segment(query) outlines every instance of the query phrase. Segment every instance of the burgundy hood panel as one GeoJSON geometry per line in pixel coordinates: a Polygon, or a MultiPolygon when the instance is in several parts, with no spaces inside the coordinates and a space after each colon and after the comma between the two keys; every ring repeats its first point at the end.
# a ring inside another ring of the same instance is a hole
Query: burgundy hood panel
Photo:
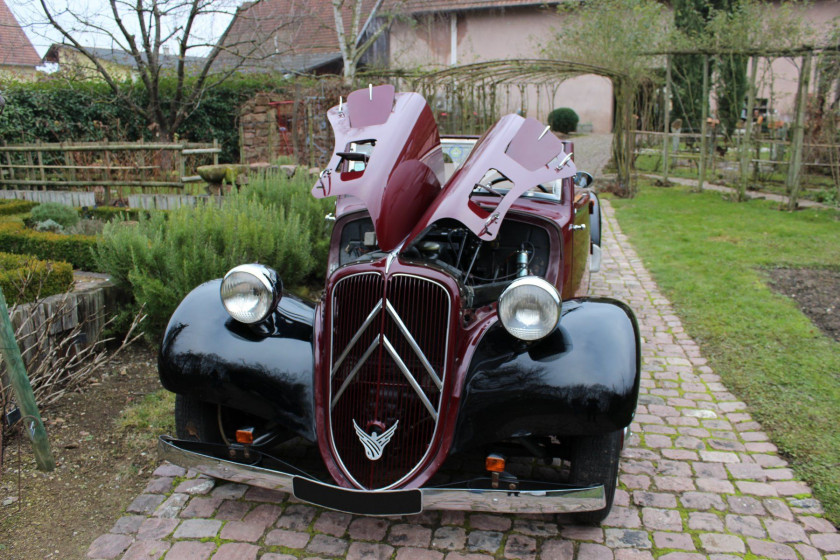
{"type": "Polygon", "coordinates": [[[421,95],[414,93],[396,93],[390,84],[352,92],[343,106],[331,108],[327,113],[335,135],[335,147],[328,168],[311,191],[317,198],[345,195],[361,199],[371,215],[380,249],[387,251],[395,249],[408,234],[439,193],[443,174],[443,159],[437,127],[431,111],[421,95]],[[351,143],[372,143],[373,147],[363,171],[348,171],[341,153],[351,152],[351,143]]]}
{"type": "Polygon", "coordinates": [[[312,190],[315,197],[351,196],[361,200],[372,218],[380,250],[391,251],[407,242],[406,247],[434,222],[446,218],[457,219],[483,240],[494,240],[509,208],[522,194],[538,185],[574,176],[576,169],[562,142],[535,119],[508,115],[499,120],[478,142],[468,158],[442,189],[443,159],[437,127],[432,112],[421,95],[414,93],[396,93],[392,85],[384,85],[351,92],[346,104],[331,108],[327,113],[336,138],[332,160],[312,190]],[[474,188],[492,168],[507,177],[513,185],[492,210],[486,210],[471,200],[474,188]],[[362,170],[354,171],[353,159],[364,157],[351,150],[351,144],[368,144],[369,156],[362,170]]]}
{"type": "Polygon", "coordinates": [[[478,142],[463,165],[457,170],[414,228],[408,240],[408,245],[433,223],[444,218],[454,218],[465,225],[482,240],[492,240],[496,238],[502,221],[513,203],[524,193],[535,186],[576,175],[576,168],[569,154],[565,154],[563,142],[550,132],[537,120],[510,114],[499,120],[478,142]],[[476,184],[481,182],[487,172],[492,169],[496,170],[509,179],[513,186],[500,200],[497,206],[488,212],[470,199],[476,184]]]}

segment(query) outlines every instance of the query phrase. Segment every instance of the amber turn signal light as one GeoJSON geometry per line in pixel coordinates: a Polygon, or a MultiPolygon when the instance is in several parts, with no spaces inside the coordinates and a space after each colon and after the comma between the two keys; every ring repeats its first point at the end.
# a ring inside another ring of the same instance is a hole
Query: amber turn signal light
{"type": "Polygon", "coordinates": [[[505,459],[500,455],[492,454],[486,457],[485,463],[485,467],[487,471],[500,473],[505,471],[505,459]]]}
{"type": "Polygon", "coordinates": [[[252,444],[254,440],[253,428],[247,428],[245,429],[238,429],[236,432],[236,439],[237,443],[244,444],[252,444]]]}

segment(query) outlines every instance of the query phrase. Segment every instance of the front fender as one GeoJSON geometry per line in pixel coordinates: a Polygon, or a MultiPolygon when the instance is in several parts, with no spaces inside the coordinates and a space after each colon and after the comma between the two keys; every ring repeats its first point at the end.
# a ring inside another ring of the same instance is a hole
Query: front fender
{"type": "Polygon", "coordinates": [[[456,434],[451,451],[456,452],[517,437],[536,436],[572,436],[602,434],[629,426],[634,415],[640,386],[640,348],[638,324],[632,311],[624,303],[609,299],[591,298],[564,302],[562,318],[557,329],[537,343],[528,345],[513,337],[498,323],[489,329],[479,343],[468,369],[458,415],[456,434]]]}
{"type": "Polygon", "coordinates": [[[312,340],[314,305],[285,293],[274,313],[257,326],[248,326],[237,322],[228,315],[221,302],[219,290],[221,280],[216,279],[201,285],[188,294],[175,311],[166,329],[159,357],[159,374],[163,386],[170,391],[241,410],[266,419],[278,419],[286,428],[311,441],[315,440],[313,382],[314,359],[312,340]]]}

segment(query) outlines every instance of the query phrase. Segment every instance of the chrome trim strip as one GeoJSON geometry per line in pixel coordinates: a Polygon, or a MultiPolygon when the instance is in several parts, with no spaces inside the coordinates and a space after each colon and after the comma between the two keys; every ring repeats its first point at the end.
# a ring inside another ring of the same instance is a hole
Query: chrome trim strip
{"type": "Polygon", "coordinates": [[[344,360],[366,330],[377,314],[382,308],[382,300],[380,300],[368,316],[349,343],[333,367],[330,373],[331,380],[342,364],[344,360]]]}
{"type": "Polygon", "coordinates": [[[432,367],[428,360],[394,308],[389,301],[386,301],[386,310],[391,316],[406,339],[410,346],[417,356],[439,390],[442,390],[442,382],[432,367]]]}
{"type": "Polygon", "coordinates": [[[381,334],[376,337],[357,363],[350,372],[337,392],[331,403],[330,408],[334,408],[338,400],[357,373],[380,343],[382,338],[381,334]]]}
{"type": "Polygon", "coordinates": [[[382,336],[382,344],[391,356],[415,392],[434,420],[437,422],[438,416],[437,412],[425,394],[422,388],[412,374],[386,336],[382,336]]]}
{"type": "MultiPolygon", "coordinates": [[[[455,487],[445,488],[421,488],[423,510],[445,510],[478,511],[506,513],[570,513],[601,510],[606,506],[605,490],[603,485],[585,488],[572,488],[519,491],[475,489],[455,487]]],[[[219,479],[286,492],[292,494],[295,475],[220,459],[178,447],[177,442],[162,436],[157,444],[160,458],[182,467],[219,479]]],[[[356,490],[362,500],[368,492],[356,490]]]]}

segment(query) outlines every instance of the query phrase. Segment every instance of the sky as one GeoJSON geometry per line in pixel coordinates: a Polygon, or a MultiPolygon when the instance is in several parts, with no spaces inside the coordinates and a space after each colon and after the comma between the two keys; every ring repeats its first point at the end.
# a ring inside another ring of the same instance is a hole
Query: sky
{"type": "MultiPolygon", "coordinates": [[[[75,29],[74,35],[82,45],[106,48],[120,48],[108,34],[121,35],[112,15],[109,0],[45,0],[48,5],[52,7],[60,24],[68,29],[75,29]],[[102,29],[96,32],[81,22],[90,22],[102,29]]],[[[41,57],[45,55],[51,44],[65,42],[60,33],[47,23],[39,0],[5,0],[41,57]]],[[[222,34],[229,23],[237,5],[242,4],[241,0],[201,0],[208,6],[212,5],[212,13],[207,13],[193,28],[198,32],[194,34],[209,46],[222,34]]],[[[183,22],[183,10],[176,11],[167,20],[166,30],[171,31],[183,22]]],[[[134,5],[136,1],[117,0],[117,4],[121,7],[121,13],[130,13],[127,8],[134,5]]],[[[188,54],[194,56],[201,56],[206,54],[210,47],[204,46],[191,50],[188,54]]],[[[189,0],[156,0],[159,5],[175,6],[189,0]]],[[[126,26],[136,33],[139,29],[135,21],[126,17],[126,26]]],[[[177,48],[177,43],[173,39],[167,43],[173,53],[177,48]]]]}

